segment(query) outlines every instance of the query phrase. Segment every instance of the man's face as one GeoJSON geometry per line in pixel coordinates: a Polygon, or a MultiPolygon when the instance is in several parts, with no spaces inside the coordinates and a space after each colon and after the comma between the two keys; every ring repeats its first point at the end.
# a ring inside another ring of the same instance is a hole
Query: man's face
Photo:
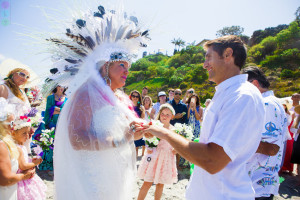
{"type": "Polygon", "coordinates": [[[147,95],[148,93],[148,91],[145,87],[142,91],[143,96],[147,95]]]}
{"type": "Polygon", "coordinates": [[[181,90],[175,90],[174,96],[174,100],[177,100],[175,101],[181,100],[181,96],[182,94],[181,90]]]}
{"type": "Polygon", "coordinates": [[[169,91],[169,97],[174,97],[174,91],[169,91]]]}
{"type": "Polygon", "coordinates": [[[212,47],[209,47],[207,50],[206,54],[205,58],[206,57],[203,68],[204,67],[208,71],[209,75],[208,79],[211,81],[215,82],[216,84],[220,84],[221,82],[225,80],[226,68],[225,63],[223,58],[219,56],[219,54],[215,51],[214,51],[212,47]]]}

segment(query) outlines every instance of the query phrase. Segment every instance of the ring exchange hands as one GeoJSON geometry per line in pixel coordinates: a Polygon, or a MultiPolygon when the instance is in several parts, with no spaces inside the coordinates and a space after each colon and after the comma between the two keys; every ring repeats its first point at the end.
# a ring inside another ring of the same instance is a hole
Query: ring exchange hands
{"type": "Polygon", "coordinates": [[[155,136],[161,139],[164,139],[166,131],[168,131],[168,130],[162,127],[154,125],[153,126],[150,121],[150,124],[147,124],[136,122],[132,122],[130,125],[130,127],[134,127],[134,131],[132,131],[134,135],[134,139],[136,140],[141,138],[144,136],[148,138],[155,136]]]}

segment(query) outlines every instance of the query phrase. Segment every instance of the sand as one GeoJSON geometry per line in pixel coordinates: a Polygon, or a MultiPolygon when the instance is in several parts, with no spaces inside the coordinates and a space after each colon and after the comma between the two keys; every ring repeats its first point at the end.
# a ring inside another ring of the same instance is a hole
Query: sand
{"type": "MultiPolygon", "coordinates": [[[[162,197],[163,200],[180,200],[185,199],[184,197],[185,193],[185,189],[188,183],[190,177],[189,173],[189,169],[179,170],[178,177],[178,183],[171,185],[165,185],[164,190],[162,197]]],[[[282,200],[286,199],[295,200],[300,200],[300,187],[297,183],[298,176],[296,176],[296,172],[294,171],[293,175],[287,174],[280,175],[285,178],[285,181],[281,183],[278,196],[274,197],[274,200],[282,200]]],[[[54,199],[54,186],[53,177],[50,173],[50,175],[44,171],[37,171],[38,175],[43,179],[48,188],[47,193],[47,200],[54,199]]],[[[134,192],[134,200],[137,199],[138,194],[141,187],[143,183],[143,181],[137,178],[135,187],[134,192]]],[[[153,200],[154,198],[155,184],[150,189],[146,198],[146,200],[153,200]]],[[[138,156],[137,165],[139,165],[142,156],[138,156]]]]}

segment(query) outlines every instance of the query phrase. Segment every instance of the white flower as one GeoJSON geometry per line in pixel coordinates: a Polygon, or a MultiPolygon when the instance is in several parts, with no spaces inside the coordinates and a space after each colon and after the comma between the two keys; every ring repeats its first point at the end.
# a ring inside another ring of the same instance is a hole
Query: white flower
{"type": "Polygon", "coordinates": [[[53,141],[53,138],[50,138],[50,142],[52,145],[53,141]]]}

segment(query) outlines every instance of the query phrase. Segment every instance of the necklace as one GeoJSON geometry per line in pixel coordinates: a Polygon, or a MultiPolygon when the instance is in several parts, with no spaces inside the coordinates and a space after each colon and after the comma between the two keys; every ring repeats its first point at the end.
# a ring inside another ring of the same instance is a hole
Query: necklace
{"type": "Polygon", "coordinates": [[[60,102],[61,100],[64,96],[65,95],[59,96],[55,94],[55,96],[60,102]]]}

